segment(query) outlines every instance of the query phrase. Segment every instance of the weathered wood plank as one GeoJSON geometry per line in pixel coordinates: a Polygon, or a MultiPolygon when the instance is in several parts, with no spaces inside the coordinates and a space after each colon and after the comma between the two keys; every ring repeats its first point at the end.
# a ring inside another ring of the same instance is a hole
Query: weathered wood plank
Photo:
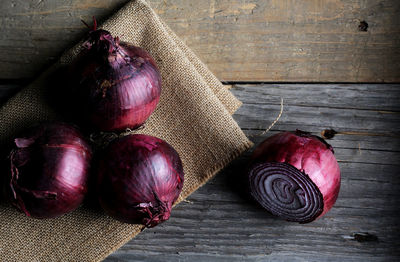
{"type": "Polygon", "coordinates": [[[395,136],[399,137],[400,115],[398,111],[398,102],[400,98],[399,85],[385,85],[384,90],[379,91],[379,85],[375,85],[375,92],[371,85],[355,85],[347,91],[345,85],[301,85],[289,86],[287,91],[284,85],[261,85],[257,86],[251,85],[245,87],[239,86],[233,90],[238,99],[246,104],[238,110],[234,117],[241,124],[243,129],[262,129],[268,127],[278,115],[280,110],[280,99],[283,98],[284,102],[283,115],[275,127],[279,130],[293,130],[297,128],[312,132],[320,132],[324,129],[331,128],[337,131],[355,135],[376,136],[383,134],[387,136],[395,136]],[[322,91],[316,91],[319,87],[322,91]]]}
{"type": "MultiPolygon", "coordinates": [[[[372,182],[361,182],[356,180],[344,179],[340,197],[334,209],[323,219],[307,225],[294,224],[277,220],[266,214],[256,206],[239,197],[229,186],[229,180],[239,167],[235,166],[218,175],[215,179],[197,192],[189,199],[193,203],[182,203],[174,211],[173,217],[161,227],[145,231],[114,254],[105,261],[139,261],[146,256],[146,261],[171,261],[175,260],[184,261],[225,261],[255,261],[259,260],[278,261],[286,255],[290,259],[285,261],[324,261],[328,258],[332,261],[387,261],[399,255],[395,245],[398,241],[398,236],[392,233],[399,229],[396,210],[399,203],[395,198],[399,185],[388,184],[391,193],[377,196],[372,193],[376,191],[372,182]],[[367,231],[378,235],[380,243],[360,243],[346,239],[352,232],[367,231]],[[384,199],[394,199],[394,201],[388,201],[384,199]]],[[[374,166],[366,166],[357,172],[374,174],[374,166]]]]}
{"type": "Polygon", "coordinates": [[[344,1],[336,0],[324,1],[320,0],[306,1],[277,0],[261,1],[240,1],[221,0],[199,1],[195,4],[189,1],[171,1],[168,5],[165,0],[150,1],[159,14],[177,33],[205,62],[220,79],[234,81],[388,81],[399,81],[398,73],[400,57],[399,49],[400,43],[399,30],[393,25],[399,25],[400,3],[396,1],[344,1]],[[359,22],[365,19],[369,26],[367,33],[358,30],[359,22]]]}
{"type": "MultiPolygon", "coordinates": [[[[349,130],[357,132],[380,133],[395,136],[399,136],[399,130],[398,128],[400,124],[399,115],[395,113],[389,114],[371,111],[358,110],[354,109],[347,110],[323,107],[315,107],[291,106],[287,105],[284,109],[284,113],[281,118],[283,120],[277,125],[280,129],[287,130],[303,129],[306,131],[312,131],[317,128],[321,131],[326,128],[332,128],[340,132],[349,130]]],[[[235,118],[243,124],[245,128],[258,129],[268,127],[271,122],[270,112],[278,112],[271,117],[277,118],[279,110],[279,105],[257,104],[247,104],[248,112],[239,111],[235,118]]]]}
{"type": "Polygon", "coordinates": [[[80,20],[91,21],[93,15],[100,21],[102,21],[130,0],[99,0],[93,1],[89,0],[55,1],[44,0],[40,1],[32,0],[26,1],[12,0],[0,1],[0,79],[9,78],[32,78],[54,62],[66,49],[71,47],[79,41],[87,31],[87,29],[80,20]]]}
{"type": "Polygon", "coordinates": [[[361,85],[353,86],[329,85],[317,85],[322,91],[318,91],[315,85],[280,85],[278,89],[275,85],[241,85],[232,89],[233,93],[243,101],[243,105],[234,117],[255,143],[279,131],[303,127],[304,123],[313,123],[305,126],[307,131],[318,133],[323,129],[340,126],[341,133],[328,140],[334,147],[342,171],[342,181],[340,195],[334,208],[323,218],[312,223],[303,225],[281,221],[273,217],[248,200],[242,192],[240,181],[250,152],[235,161],[206,185],[187,198],[191,202],[183,202],[174,209],[170,220],[152,229],[148,229],[106,259],[106,261],[232,261],[396,261],[400,259],[400,228],[398,207],[400,203],[400,149],[400,138],[393,125],[400,120],[400,114],[394,113],[374,116],[382,104],[390,113],[399,107],[396,103],[385,103],[386,99],[399,99],[398,86],[394,85],[376,86],[361,85]],[[338,92],[342,98],[338,103],[342,103],[332,115],[326,116],[308,113],[311,109],[317,112],[335,102],[326,97],[326,93],[335,96],[338,92]],[[284,114],[270,132],[262,136],[256,136],[274,120],[279,111],[279,96],[286,100],[284,114]],[[350,239],[354,232],[368,232],[378,237],[378,241],[360,242],[350,239]],[[362,121],[351,123],[345,116],[353,115],[362,121]],[[354,92],[358,92],[361,99],[352,103],[354,92]],[[375,93],[380,87],[385,90],[384,95],[375,93]],[[319,122],[331,123],[334,119],[335,126],[326,125],[319,122]],[[313,107],[305,107],[305,103],[311,103],[313,107]],[[293,95],[293,90],[297,90],[298,97],[293,95]],[[374,129],[377,134],[368,136],[374,129]],[[366,120],[370,125],[362,125],[366,120]],[[363,114],[366,110],[370,114],[363,114]]]}
{"type": "Polygon", "coordinates": [[[279,104],[280,102],[279,97],[283,97],[285,104],[310,107],[325,107],[341,109],[350,109],[369,110],[382,112],[386,111],[395,112],[400,112],[400,84],[384,84],[380,85],[372,84],[335,84],[325,85],[315,84],[294,84],[290,85],[280,84],[268,85],[268,88],[263,88],[263,85],[243,85],[237,84],[234,88],[242,90],[237,94],[241,100],[245,100],[252,104],[260,103],[279,104]],[[298,90],[304,87],[308,92],[305,94],[298,90]],[[256,99],[253,98],[256,93],[257,95],[256,99]]]}
{"type": "MultiPolygon", "coordinates": [[[[222,81],[310,81],[387,82],[400,81],[400,19],[400,2],[395,0],[352,0],[348,1],[334,0],[293,1],[289,0],[249,0],[209,0],[205,1],[163,0],[148,0],[161,17],[199,56],[222,81]],[[364,20],[369,24],[367,31],[359,31],[359,23],[364,20]]],[[[80,21],[82,19],[90,21],[93,14],[101,21],[129,0],[102,0],[40,1],[32,0],[26,1],[8,0],[0,2],[0,78],[30,78],[55,61],[62,51],[77,42],[86,30],[80,21]]]]}

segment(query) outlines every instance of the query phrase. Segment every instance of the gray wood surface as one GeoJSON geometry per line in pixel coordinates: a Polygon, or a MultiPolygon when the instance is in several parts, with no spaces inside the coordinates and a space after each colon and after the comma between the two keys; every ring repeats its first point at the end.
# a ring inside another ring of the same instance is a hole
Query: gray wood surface
{"type": "Polygon", "coordinates": [[[236,160],[207,184],[189,197],[187,202],[180,203],[173,211],[170,220],[152,229],[147,229],[110,256],[105,261],[111,262],[122,261],[219,261],[400,261],[400,255],[400,199],[400,112],[399,108],[400,96],[400,85],[287,85],[289,84],[237,85],[231,90],[244,103],[234,116],[241,127],[256,144],[274,133],[285,130],[300,129],[318,134],[326,128],[332,128],[340,133],[328,141],[334,148],[342,173],[341,191],[335,206],[324,218],[305,225],[283,221],[273,217],[253,203],[249,202],[240,189],[239,177],[243,171],[249,152],[236,160]],[[279,113],[281,96],[284,100],[284,110],[279,122],[265,135],[259,136],[263,128],[268,127],[279,113]],[[377,240],[361,242],[352,239],[353,234],[359,232],[368,233],[377,236],[377,240]]]}
{"type": "MultiPolygon", "coordinates": [[[[400,261],[400,130],[400,84],[257,84],[253,85],[235,85],[232,91],[244,103],[234,116],[243,130],[256,144],[278,131],[300,129],[317,134],[330,127],[339,132],[330,142],[333,146],[342,171],[341,191],[336,205],[324,218],[306,225],[291,223],[274,218],[245,197],[240,189],[240,177],[250,152],[243,155],[173,210],[170,220],[152,229],[147,229],[105,260],[109,262],[124,261],[320,261],[400,261]],[[279,113],[281,96],[284,100],[283,115],[269,133],[259,136],[262,130],[269,126],[279,113]],[[356,232],[368,233],[378,238],[364,243],[351,238],[356,232]]],[[[400,2],[395,0],[315,0],[311,1],[211,0],[207,1],[161,0],[149,0],[157,13],[199,56],[222,81],[367,81],[371,82],[400,81],[400,2]],[[369,23],[367,32],[357,30],[362,19],[369,23]]],[[[129,0],[55,0],[0,1],[0,105],[27,82],[56,60],[63,51],[78,41],[86,31],[79,19],[90,20],[93,15],[101,22],[129,0]]]]}
{"type": "MultiPolygon", "coordinates": [[[[241,189],[240,178],[251,150],[235,161],[207,184],[189,197],[187,202],[183,202],[174,209],[170,220],[152,229],[147,229],[110,256],[104,261],[205,261],[400,261],[400,130],[400,84],[394,84],[329,84],[258,84],[254,85],[235,85],[231,90],[244,104],[233,116],[244,131],[256,144],[279,131],[299,129],[317,134],[326,129],[333,129],[338,132],[329,142],[334,148],[342,173],[341,191],[336,205],[324,218],[305,225],[283,221],[275,218],[247,199],[241,189]],[[281,97],[284,101],[283,114],[275,126],[265,135],[259,135],[279,114],[281,97]],[[362,242],[352,239],[352,235],[359,232],[372,234],[377,240],[362,242]]],[[[19,86],[15,83],[0,85],[0,100],[6,100],[7,95],[19,86]]]]}
{"type": "MultiPolygon", "coordinates": [[[[282,0],[215,0],[197,1],[175,0],[148,0],[156,12],[194,51],[222,81],[253,81],[368,82],[400,82],[400,0],[310,0],[304,1],[282,0]],[[364,20],[368,25],[367,31],[359,31],[359,25],[364,20]]],[[[93,15],[101,22],[129,0],[1,0],[0,5],[0,79],[21,78],[30,78],[35,76],[58,58],[62,51],[76,43],[88,29],[79,20],[91,21],[93,15]]]]}
{"type": "MultiPolygon", "coordinates": [[[[400,259],[400,214],[398,208],[400,204],[400,84],[329,84],[258,84],[254,85],[235,85],[231,90],[244,104],[233,117],[256,145],[267,137],[280,131],[299,129],[317,134],[326,129],[333,129],[338,132],[329,142],[333,146],[342,171],[341,191],[336,205],[324,218],[306,225],[286,222],[275,218],[247,199],[240,187],[240,177],[244,172],[243,168],[251,151],[236,160],[207,184],[174,209],[170,220],[152,229],[147,229],[110,256],[105,261],[264,261],[395,261],[400,259]],[[280,98],[284,99],[283,114],[275,126],[265,135],[259,135],[280,113],[280,98]],[[359,232],[372,234],[377,240],[362,242],[352,239],[352,235],[359,232]]],[[[19,86],[15,83],[0,85],[0,101],[4,101],[19,86]]]]}

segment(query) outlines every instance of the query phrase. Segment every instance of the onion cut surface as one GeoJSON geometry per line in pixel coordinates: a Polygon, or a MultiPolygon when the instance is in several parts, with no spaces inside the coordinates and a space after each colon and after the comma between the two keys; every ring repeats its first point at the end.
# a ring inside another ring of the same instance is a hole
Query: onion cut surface
{"type": "Polygon", "coordinates": [[[252,163],[249,169],[248,176],[248,180],[251,194],[258,203],[273,214],[289,221],[294,221],[302,223],[308,223],[322,216],[331,209],[338,196],[340,188],[340,171],[339,166],[334,156],[332,147],[321,138],[315,136],[303,131],[298,130],[294,132],[285,132],[279,133],[263,141],[255,150],[252,156],[252,163]]]}

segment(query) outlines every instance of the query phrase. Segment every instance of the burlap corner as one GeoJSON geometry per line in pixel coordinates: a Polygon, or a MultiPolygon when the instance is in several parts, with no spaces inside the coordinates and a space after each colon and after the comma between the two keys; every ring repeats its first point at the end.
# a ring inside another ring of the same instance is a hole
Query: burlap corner
{"type": "MultiPolygon", "coordinates": [[[[184,164],[185,182],[179,202],[192,193],[232,160],[252,145],[231,116],[241,103],[208,71],[205,66],[167,26],[163,23],[146,2],[139,0],[129,3],[103,24],[103,28],[108,30],[114,35],[122,35],[122,40],[134,43],[148,50],[156,60],[161,72],[163,87],[160,102],[155,112],[146,123],[146,127],[141,132],[159,137],[172,144],[179,153],[184,164]]],[[[100,261],[140,232],[141,226],[120,223],[97,211],[91,210],[84,206],[76,211],[56,219],[46,220],[29,219],[3,203],[0,207],[0,261],[100,261]]],[[[35,122],[45,120],[58,119],[57,115],[43,98],[43,87],[54,68],[53,67],[11,99],[0,110],[0,145],[4,145],[14,134],[35,122]]],[[[76,54],[76,48],[65,53],[59,63],[66,63],[76,54]]]]}

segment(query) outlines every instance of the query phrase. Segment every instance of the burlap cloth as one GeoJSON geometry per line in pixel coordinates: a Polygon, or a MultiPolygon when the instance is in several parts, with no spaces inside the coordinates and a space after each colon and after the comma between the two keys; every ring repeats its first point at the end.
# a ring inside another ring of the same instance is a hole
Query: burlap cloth
{"type": "MultiPolygon", "coordinates": [[[[235,98],[185,45],[159,18],[147,3],[142,0],[130,2],[102,25],[102,27],[121,39],[142,47],[149,51],[156,60],[162,75],[162,93],[159,105],[141,132],[159,137],[172,144],[179,153],[184,164],[185,178],[184,186],[179,202],[196,190],[232,160],[252,145],[230,115],[240,106],[240,102],[235,98]]],[[[141,231],[142,226],[125,224],[110,218],[101,212],[83,206],[76,211],[56,219],[44,220],[30,219],[3,202],[0,206],[0,261],[99,261],[120,247],[141,231]]],[[[56,64],[27,87],[7,102],[0,110],[0,146],[6,144],[16,133],[38,121],[58,119],[57,115],[44,99],[43,87],[51,73],[58,65],[56,64]]],[[[77,47],[64,53],[58,64],[68,63],[77,51],[77,47]]]]}

